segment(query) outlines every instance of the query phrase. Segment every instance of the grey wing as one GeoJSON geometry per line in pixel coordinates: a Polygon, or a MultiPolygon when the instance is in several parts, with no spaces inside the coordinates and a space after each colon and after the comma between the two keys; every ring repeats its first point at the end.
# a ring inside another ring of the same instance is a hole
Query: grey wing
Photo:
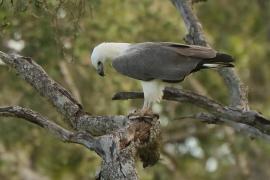
{"type": "Polygon", "coordinates": [[[166,42],[159,42],[161,43],[156,43],[154,44],[159,44],[164,47],[174,51],[177,53],[182,54],[182,55],[192,57],[206,59],[213,58],[215,57],[217,52],[213,49],[208,47],[193,45],[180,44],[176,43],[166,42]]]}
{"type": "Polygon", "coordinates": [[[159,79],[165,81],[172,82],[176,82],[181,81],[189,74],[193,71],[201,60],[202,59],[185,56],[172,50],[154,43],[143,43],[135,45],[129,49],[122,55],[114,59],[112,64],[115,69],[119,72],[123,74],[132,78],[147,81],[155,79],[159,79]]]}

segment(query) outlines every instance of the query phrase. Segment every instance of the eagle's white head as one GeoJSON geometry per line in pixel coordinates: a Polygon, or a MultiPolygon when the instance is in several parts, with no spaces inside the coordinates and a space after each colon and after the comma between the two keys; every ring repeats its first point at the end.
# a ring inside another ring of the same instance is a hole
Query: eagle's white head
{"type": "Polygon", "coordinates": [[[104,63],[108,60],[112,60],[116,57],[120,55],[127,49],[130,44],[128,43],[101,43],[94,48],[92,53],[91,56],[91,60],[92,64],[96,70],[97,70],[99,75],[104,76],[104,63]]]}

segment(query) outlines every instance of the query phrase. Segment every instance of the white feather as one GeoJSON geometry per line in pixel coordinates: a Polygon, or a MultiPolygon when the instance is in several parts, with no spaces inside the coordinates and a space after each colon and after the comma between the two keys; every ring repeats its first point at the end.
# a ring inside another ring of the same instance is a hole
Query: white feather
{"type": "Polygon", "coordinates": [[[163,83],[156,80],[152,80],[154,81],[141,81],[142,89],[143,87],[144,99],[144,108],[151,108],[152,104],[156,102],[160,102],[163,96],[163,91],[165,87],[165,85],[163,83]]]}
{"type": "Polygon", "coordinates": [[[203,64],[204,67],[208,67],[212,68],[219,67],[221,65],[217,64],[203,64]]]}
{"type": "Polygon", "coordinates": [[[112,60],[116,57],[121,55],[123,53],[128,49],[130,44],[128,43],[102,43],[100,44],[94,48],[94,49],[91,56],[91,60],[94,67],[97,67],[98,62],[101,61],[99,62],[105,63],[106,60],[112,60]]]}

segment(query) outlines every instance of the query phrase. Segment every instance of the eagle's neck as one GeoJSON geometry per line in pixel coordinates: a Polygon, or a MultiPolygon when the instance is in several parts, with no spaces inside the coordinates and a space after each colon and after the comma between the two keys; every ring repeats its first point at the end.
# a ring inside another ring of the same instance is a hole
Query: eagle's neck
{"type": "Polygon", "coordinates": [[[113,61],[116,57],[121,55],[128,49],[130,44],[128,43],[103,43],[99,46],[101,46],[102,52],[105,58],[109,60],[112,60],[113,61]]]}

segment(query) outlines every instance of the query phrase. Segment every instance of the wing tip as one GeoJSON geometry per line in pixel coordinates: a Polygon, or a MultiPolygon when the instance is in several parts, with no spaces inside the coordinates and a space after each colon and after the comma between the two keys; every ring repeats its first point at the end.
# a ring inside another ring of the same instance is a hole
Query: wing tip
{"type": "Polygon", "coordinates": [[[217,56],[213,59],[220,60],[222,62],[233,62],[236,60],[230,55],[225,53],[217,52],[216,55],[217,56]]]}

